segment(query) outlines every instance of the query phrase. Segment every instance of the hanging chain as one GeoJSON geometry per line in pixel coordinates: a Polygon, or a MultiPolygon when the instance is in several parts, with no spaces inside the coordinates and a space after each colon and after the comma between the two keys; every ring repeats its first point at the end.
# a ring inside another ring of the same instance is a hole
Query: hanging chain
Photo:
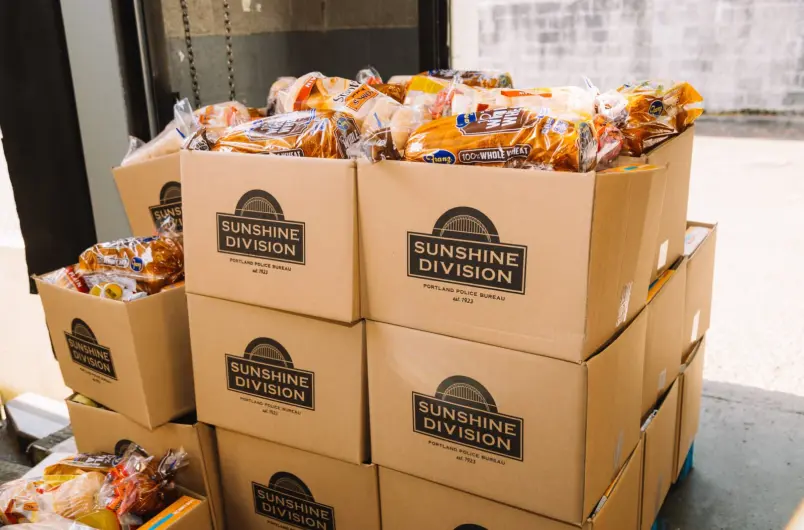
{"type": "Polygon", "coordinates": [[[192,86],[195,108],[201,107],[201,99],[197,73],[192,42],[188,9],[187,4],[187,0],[179,0],[181,5],[184,30],[185,42],[189,67],[192,86]]]}
{"type": "Polygon", "coordinates": [[[225,33],[225,37],[227,58],[228,78],[230,93],[230,100],[234,101],[236,98],[234,72],[234,63],[230,15],[230,8],[228,0],[223,0],[223,10],[225,33]]]}

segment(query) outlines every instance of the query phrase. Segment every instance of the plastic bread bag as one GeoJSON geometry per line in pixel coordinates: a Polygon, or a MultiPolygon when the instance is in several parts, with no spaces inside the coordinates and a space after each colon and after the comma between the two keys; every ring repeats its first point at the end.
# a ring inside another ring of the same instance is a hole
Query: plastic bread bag
{"type": "Polygon", "coordinates": [[[400,84],[407,85],[414,76],[415,75],[395,75],[387,80],[387,83],[392,84],[400,84]]]}
{"type": "Polygon", "coordinates": [[[160,228],[158,235],[149,237],[130,237],[110,242],[97,244],[83,252],[79,258],[78,269],[88,283],[92,281],[91,276],[95,274],[110,275],[136,280],[138,289],[149,294],[155,294],[164,286],[183,279],[184,265],[183,239],[172,218],[167,217],[160,228]]]}
{"type": "MultiPolygon", "coordinates": [[[[278,110],[278,101],[280,94],[284,93],[294,84],[297,78],[293,77],[286,76],[282,77],[279,77],[270,87],[267,99],[266,116],[271,116],[280,112],[278,110]]],[[[284,109],[280,111],[284,113],[284,109]]]]}
{"type": "Polygon", "coordinates": [[[585,117],[573,117],[555,118],[527,108],[507,108],[442,118],[426,124],[415,131],[408,141],[404,159],[417,162],[545,169],[563,171],[586,172],[596,168],[597,141],[591,120],[585,117]]]}
{"type": "Polygon", "coordinates": [[[407,86],[404,84],[372,84],[371,86],[376,90],[400,103],[403,103],[405,99],[407,91],[407,86]]]}
{"type": "Polygon", "coordinates": [[[95,511],[100,490],[105,480],[105,473],[90,471],[79,475],[47,477],[32,479],[21,479],[0,486],[0,523],[12,525],[23,523],[36,523],[46,521],[53,516],[75,519],[95,511]]]}
{"type": "Polygon", "coordinates": [[[384,83],[383,82],[382,78],[377,70],[371,66],[367,66],[367,67],[358,71],[357,75],[355,79],[358,83],[365,84],[375,85],[384,83]]]}
{"type": "Polygon", "coordinates": [[[202,147],[213,151],[267,154],[287,156],[345,159],[348,153],[352,145],[358,142],[360,132],[355,120],[350,116],[336,111],[312,109],[267,117],[229,129],[215,142],[202,147]]]}
{"type": "Polygon", "coordinates": [[[46,467],[43,473],[45,477],[53,476],[74,475],[91,472],[107,473],[119,462],[119,458],[113,455],[104,453],[81,453],[69,457],[46,467]]]}
{"type": "Polygon", "coordinates": [[[448,80],[456,79],[461,83],[469,86],[485,88],[513,88],[513,82],[510,73],[491,70],[482,71],[478,71],[447,69],[425,71],[418,75],[448,80]]]}
{"type": "Polygon", "coordinates": [[[40,276],[42,281],[70,290],[75,290],[84,293],[88,293],[90,288],[83,277],[74,265],[71,265],[40,276]]]}
{"type": "MultiPolygon", "coordinates": [[[[90,526],[55,515],[47,515],[40,521],[33,523],[26,523],[14,525],[15,530],[97,530],[98,526],[90,526]]],[[[102,530],[117,530],[120,526],[103,528],[102,530]]]]}
{"type": "Polygon", "coordinates": [[[553,116],[568,113],[579,115],[591,116],[595,115],[595,98],[594,93],[579,87],[568,86],[564,87],[523,89],[475,89],[453,95],[451,107],[453,115],[458,114],[477,112],[489,109],[523,107],[542,111],[553,116]]]}
{"type": "Polygon", "coordinates": [[[688,127],[703,113],[703,98],[689,83],[657,80],[649,80],[636,84],[626,84],[616,90],[626,98],[628,115],[621,129],[624,135],[623,154],[631,156],[639,156],[669,138],[684,131],[688,127]]]}
{"type": "Polygon", "coordinates": [[[159,460],[148,454],[141,448],[132,444],[123,455],[121,461],[107,476],[98,496],[99,507],[111,510],[121,517],[129,515],[146,518],[163,510],[171,501],[170,494],[175,488],[174,480],[177,472],[188,464],[186,452],[182,449],[169,451],[159,460]]]}
{"type": "Polygon", "coordinates": [[[177,152],[181,149],[184,139],[199,127],[199,121],[194,117],[190,101],[186,98],[174,104],[174,119],[157,136],[147,143],[143,144],[141,140],[131,137],[129,150],[119,165],[125,166],[142,162],[177,152]]]}

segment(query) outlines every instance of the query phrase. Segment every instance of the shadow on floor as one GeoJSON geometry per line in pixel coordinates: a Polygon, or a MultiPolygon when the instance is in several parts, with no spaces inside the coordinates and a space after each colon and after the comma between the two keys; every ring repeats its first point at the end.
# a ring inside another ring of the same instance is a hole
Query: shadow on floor
{"type": "Polygon", "coordinates": [[[775,530],[784,528],[804,496],[804,398],[792,395],[725,383],[705,381],[701,423],[695,446],[695,468],[686,480],[672,489],[660,513],[660,530],[775,530]]]}

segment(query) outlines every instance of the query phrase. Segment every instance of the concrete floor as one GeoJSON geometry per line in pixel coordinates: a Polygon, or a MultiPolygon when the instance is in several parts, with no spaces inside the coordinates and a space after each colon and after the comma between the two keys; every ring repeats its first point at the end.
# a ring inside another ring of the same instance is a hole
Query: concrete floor
{"type": "MultiPolygon", "coordinates": [[[[804,496],[804,297],[804,284],[799,279],[804,249],[804,125],[787,122],[778,126],[769,121],[758,131],[724,121],[700,127],[702,131],[748,137],[698,136],[696,141],[690,203],[690,219],[720,222],[712,325],[708,336],[702,421],[696,445],[696,468],[686,481],[672,490],[660,515],[660,530],[774,530],[783,528],[804,496]]],[[[7,217],[9,193],[0,156],[0,271],[0,286],[9,314],[0,319],[0,337],[18,337],[11,348],[6,339],[0,347],[0,367],[10,365],[28,378],[34,388],[14,387],[14,391],[39,390],[63,398],[65,389],[52,381],[54,370],[38,300],[27,294],[23,255],[14,234],[15,223],[7,217]],[[9,362],[27,356],[24,365],[9,362]]],[[[3,372],[0,368],[0,392],[3,388],[3,372]]]]}

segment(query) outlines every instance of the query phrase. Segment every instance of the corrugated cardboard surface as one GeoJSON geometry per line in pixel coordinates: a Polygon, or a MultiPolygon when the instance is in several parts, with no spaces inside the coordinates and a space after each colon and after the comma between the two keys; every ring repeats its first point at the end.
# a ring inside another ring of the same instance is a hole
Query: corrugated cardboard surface
{"type": "Polygon", "coordinates": [[[381,526],[377,466],[351,464],[217,428],[227,522],[227,528],[241,530],[273,528],[320,528],[333,530],[379,530],[381,526]],[[295,504],[313,505],[321,513],[328,512],[334,516],[330,519],[325,516],[314,517],[305,525],[299,522],[289,525],[275,519],[289,513],[285,509],[300,515],[293,507],[283,507],[278,504],[262,505],[263,498],[256,498],[255,491],[281,491],[274,499],[289,499],[295,504]],[[257,509],[265,510],[275,508],[273,519],[257,513],[257,509]]]}
{"type": "Polygon", "coordinates": [[[639,410],[644,344],[644,319],[640,317],[620,338],[586,365],[573,363],[381,323],[367,322],[372,453],[374,463],[546,516],[580,525],[616,474],[639,437],[639,410]],[[584,493],[592,499],[585,503],[584,493]]]}
{"type": "Polygon", "coordinates": [[[634,530],[639,528],[639,517],[642,479],[643,452],[644,447],[641,439],[615,481],[612,490],[607,492],[607,499],[598,512],[591,517],[583,530],[634,530]]]}
{"type": "Polygon", "coordinates": [[[644,306],[650,271],[642,250],[653,244],[659,212],[650,208],[664,189],[664,169],[603,174],[582,174],[396,162],[385,162],[358,166],[363,315],[370,319],[577,362],[587,358],[644,306]],[[506,258],[494,262],[492,251],[506,258]]]}
{"type": "Polygon", "coordinates": [[[353,322],[359,319],[356,181],[354,161],[311,159],[231,153],[186,152],[181,152],[181,159],[187,286],[188,292],[263,306],[345,322],[353,322]],[[227,226],[252,230],[251,236],[223,230],[227,226]],[[254,252],[254,243],[264,244],[272,252],[254,252]],[[253,235],[255,227],[260,233],[259,238],[253,235]],[[277,228],[286,232],[276,237],[277,228]]]}
{"type": "Polygon", "coordinates": [[[650,530],[669,491],[671,485],[674,480],[674,465],[679,399],[679,385],[677,381],[671,387],[657,413],[648,426],[644,433],[645,456],[643,473],[642,492],[641,530],[650,530]]]}
{"type": "Polygon", "coordinates": [[[71,400],[66,400],[78,451],[88,453],[101,452],[116,453],[119,441],[130,441],[138,444],[154,456],[159,457],[169,449],[184,448],[189,458],[189,465],[180,471],[176,478],[178,484],[203,495],[208,499],[212,517],[216,529],[223,530],[224,526],[223,511],[223,504],[218,463],[216,442],[212,428],[202,423],[185,423],[173,422],[167,423],[153,430],[149,430],[113,411],[84,405],[71,400]]]}
{"type": "Polygon", "coordinates": [[[677,262],[675,271],[647,306],[648,320],[641,412],[643,418],[650,413],[657,401],[677,378],[682,364],[682,335],[686,290],[686,281],[687,267],[685,261],[681,260],[677,262]]]}
{"type": "Polygon", "coordinates": [[[62,288],[37,280],[52,343],[67,386],[149,428],[154,428],[195,409],[187,311],[184,288],[174,289],[131,302],[122,302],[96,297],[62,288]],[[72,356],[67,335],[74,336],[75,325],[89,329],[94,338],[83,341],[93,349],[104,349],[111,360],[97,364],[97,355],[82,356],[85,362],[79,362],[72,356]]]}
{"type": "Polygon", "coordinates": [[[697,345],[687,360],[680,378],[680,399],[678,429],[678,441],[675,453],[675,467],[674,482],[680,473],[687,455],[693,443],[699,427],[703,385],[703,374],[705,359],[706,338],[704,336],[697,345]]]}
{"type": "Polygon", "coordinates": [[[687,259],[687,284],[683,335],[684,355],[688,354],[695,343],[703,337],[710,326],[714,275],[715,251],[717,236],[717,225],[693,222],[689,222],[689,226],[701,226],[711,228],[711,233],[687,259]]]}
{"type": "Polygon", "coordinates": [[[694,127],[690,127],[683,133],[661,144],[641,157],[619,157],[617,162],[621,164],[638,163],[645,163],[667,168],[667,182],[657,240],[655,245],[651,281],[655,280],[667,267],[671,265],[683,254],[688,204],[694,134],[694,127]]]}
{"type": "Polygon", "coordinates": [[[355,463],[368,460],[367,392],[364,323],[346,325],[213,298],[189,294],[188,300],[198,416],[201,421],[227,429],[355,463]],[[260,351],[272,357],[259,356],[260,351]],[[249,350],[257,352],[256,358],[249,350]]]}
{"type": "Polygon", "coordinates": [[[180,154],[174,153],[141,163],[115,168],[113,173],[133,236],[148,236],[154,233],[165,215],[169,215],[181,223],[182,217],[180,154]]]}

